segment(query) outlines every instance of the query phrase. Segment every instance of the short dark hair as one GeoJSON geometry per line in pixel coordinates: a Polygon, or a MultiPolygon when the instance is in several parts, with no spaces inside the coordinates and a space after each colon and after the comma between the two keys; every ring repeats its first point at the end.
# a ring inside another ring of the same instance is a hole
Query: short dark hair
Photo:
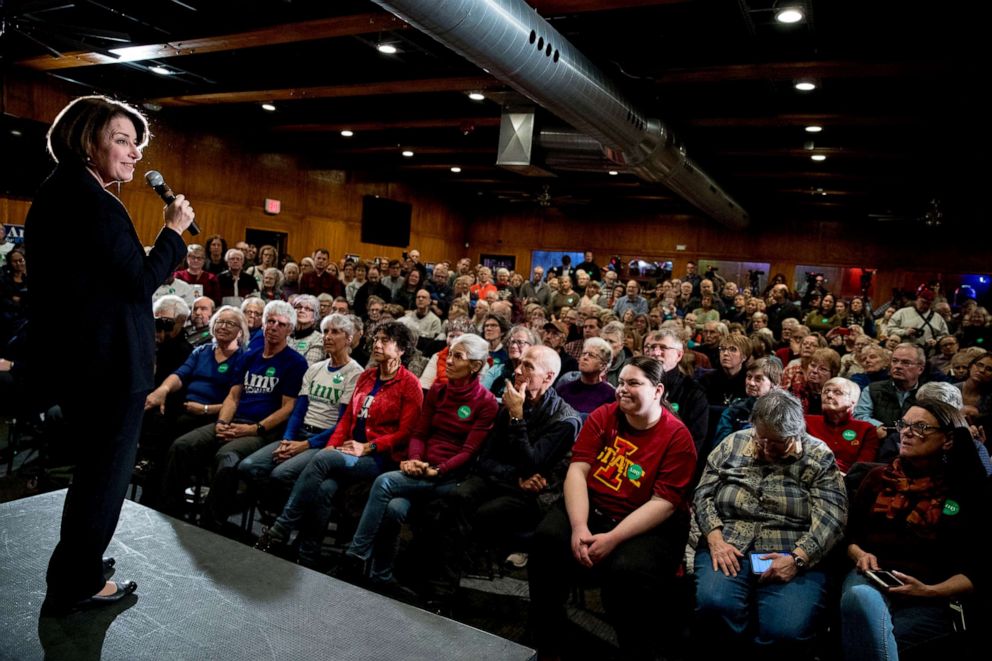
{"type": "Polygon", "coordinates": [[[55,119],[47,134],[47,148],[49,153],[57,163],[75,164],[84,166],[92,156],[100,137],[100,133],[105,130],[114,117],[124,117],[132,121],[136,130],[136,145],[139,150],[146,146],[150,138],[150,133],[147,121],[143,114],[128,104],[100,95],[78,97],[64,107],[55,119]]]}
{"type": "Polygon", "coordinates": [[[401,362],[406,365],[412,357],[412,352],[416,344],[410,329],[405,324],[395,321],[387,321],[376,326],[375,331],[376,335],[381,332],[397,344],[397,348],[402,352],[401,362]]]}

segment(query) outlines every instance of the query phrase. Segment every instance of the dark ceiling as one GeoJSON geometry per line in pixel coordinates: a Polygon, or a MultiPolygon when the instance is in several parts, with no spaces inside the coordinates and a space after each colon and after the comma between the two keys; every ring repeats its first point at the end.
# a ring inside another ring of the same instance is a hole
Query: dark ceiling
{"type": "MultiPolygon", "coordinates": [[[[661,118],[678,134],[693,160],[748,211],[756,224],[838,220],[858,229],[870,223],[882,228],[938,222],[966,226],[989,218],[981,195],[989,140],[980,123],[987,114],[978,82],[988,74],[979,23],[951,8],[920,3],[825,0],[799,2],[670,0],[534,0],[530,3],[651,117],[661,118]],[[775,9],[787,4],[805,5],[807,20],[789,27],[775,22],[775,9]],[[796,92],[793,80],[813,76],[822,85],[813,92],[796,92]],[[822,125],[822,133],[805,133],[807,124],[822,125]],[[813,153],[826,155],[826,161],[812,162],[813,153]]],[[[455,197],[495,204],[534,205],[543,197],[554,206],[633,208],[668,213],[692,212],[692,207],[662,187],[626,174],[560,172],[552,179],[534,179],[495,166],[501,108],[507,87],[432,39],[364,0],[165,0],[137,2],[74,0],[0,3],[4,25],[0,43],[0,66],[31,68],[82,86],[142,103],[169,123],[235,135],[252,150],[298,153],[309,167],[346,169],[365,179],[400,179],[438,188],[455,197]],[[385,56],[374,48],[379,42],[395,42],[400,52],[385,56]],[[472,102],[465,92],[483,89],[490,97],[472,102]],[[172,76],[150,72],[155,65],[170,69],[172,76]],[[261,109],[263,101],[276,104],[274,113],[261,109]],[[356,133],[348,139],[339,134],[346,127],[356,133]]],[[[543,125],[562,124],[546,114],[543,125]]]]}

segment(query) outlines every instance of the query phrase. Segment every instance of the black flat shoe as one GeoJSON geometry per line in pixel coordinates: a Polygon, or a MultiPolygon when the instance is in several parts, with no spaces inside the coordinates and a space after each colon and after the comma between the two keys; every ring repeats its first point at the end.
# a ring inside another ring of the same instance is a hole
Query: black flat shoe
{"type": "Polygon", "coordinates": [[[46,598],[41,607],[41,615],[46,616],[59,616],[71,614],[77,611],[111,605],[119,602],[136,591],[138,585],[133,581],[115,581],[116,591],[110,595],[102,596],[95,595],[77,602],[70,602],[54,601],[46,598]]]}
{"type": "Polygon", "coordinates": [[[138,585],[133,581],[113,581],[117,588],[114,593],[105,596],[95,595],[78,603],[78,607],[83,608],[107,605],[117,602],[136,591],[138,585]]]}
{"type": "Polygon", "coordinates": [[[107,581],[113,575],[116,562],[115,558],[111,557],[103,557],[102,561],[103,575],[107,581]]]}

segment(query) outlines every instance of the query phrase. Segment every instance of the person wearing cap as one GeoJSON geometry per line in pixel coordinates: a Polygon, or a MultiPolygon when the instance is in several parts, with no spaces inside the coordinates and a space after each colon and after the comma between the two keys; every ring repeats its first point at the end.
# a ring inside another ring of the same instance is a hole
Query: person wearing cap
{"type": "Polygon", "coordinates": [[[568,328],[562,321],[553,321],[545,324],[543,328],[544,332],[543,340],[545,345],[550,347],[557,352],[561,360],[561,370],[558,377],[564,374],[578,370],[578,362],[570,355],[564,349],[565,342],[568,336],[568,328]]]}
{"type": "Polygon", "coordinates": [[[935,346],[938,340],[949,333],[948,327],[944,318],[931,309],[935,296],[934,290],[925,285],[921,285],[917,290],[916,299],[913,305],[904,307],[894,313],[888,325],[888,335],[900,337],[903,341],[918,344],[928,350],[935,346]]]}

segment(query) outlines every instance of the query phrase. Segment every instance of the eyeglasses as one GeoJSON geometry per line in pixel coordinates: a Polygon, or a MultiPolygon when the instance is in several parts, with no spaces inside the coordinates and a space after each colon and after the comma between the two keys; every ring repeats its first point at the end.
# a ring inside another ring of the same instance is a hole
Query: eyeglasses
{"type": "Polygon", "coordinates": [[[723,346],[719,347],[719,353],[739,353],[740,349],[738,347],[730,345],[732,346],[723,346]]]}
{"type": "Polygon", "coordinates": [[[224,319],[219,319],[215,322],[215,326],[222,326],[232,328],[240,328],[240,323],[236,321],[232,320],[224,319]]]}
{"type": "Polygon", "coordinates": [[[920,364],[917,360],[903,359],[892,358],[890,361],[891,365],[896,366],[916,366],[920,364]]]}
{"type": "Polygon", "coordinates": [[[922,422],[909,423],[904,419],[899,419],[894,422],[896,428],[900,433],[905,430],[909,430],[911,434],[920,439],[924,438],[931,433],[935,431],[943,431],[942,427],[930,425],[922,422]]]}
{"type": "Polygon", "coordinates": [[[265,321],[266,326],[277,326],[281,328],[289,328],[289,323],[276,320],[277,319],[270,318],[265,321]]]}
{"type": "Polygon", "coordinates": [[[793,437],[789,437],[782,439],[773,439],[759,436],[755,433],[753,436],[753,440],[760,445],[771,445],[783,447],[789,445],[794,439],[793,437]]]}
{"type": "Polygon", "coordinates": [[[507,343],[511,346],[515,346],[520,347],[527,346],[531,346],[531,342],[526,340],[522,340],[516,339],[518,340],[512,340],[507,343]]]}
{"type": "Polygon", "coordinates": [[[252,309],[243,310],[243,315],[251,317],[261,317],[264,312],[252,309]]]}
{"type": "Polygon", "coordinates": [[[976,363],[971,366],[984,373],[992,373],[992,364],[982,363],[976,363]]]}
{"type": "Polygon", "coordinates": [[[159,318],[155,318],[155,327],[157,331],[161,331],[166,332],[173,330],[175,326],[176,320],[173,318],[157,317],[159,318]]]}
{"type": "Polygon", "coordinates": [[[663,353],[669,351],[677,351],[681,348],[677,347],[672,347],[661,344],[646,344],[644,347],[645,351],[650,352],[655,351],[659,351],[663,353]]]}
{"type": "Polygon", "coordinates": [[[298,312],[303,311],[311,311],[312,313],[312,309],[308,306],[304,305],[293,305],[294,309],[298,312]]]}
{"type": "Polygon", "coordinates": [[[602,361],[603,358],[598,352],[585,351],[581,353],[581,358],[590,358],[597,359],[602,361]]]}

